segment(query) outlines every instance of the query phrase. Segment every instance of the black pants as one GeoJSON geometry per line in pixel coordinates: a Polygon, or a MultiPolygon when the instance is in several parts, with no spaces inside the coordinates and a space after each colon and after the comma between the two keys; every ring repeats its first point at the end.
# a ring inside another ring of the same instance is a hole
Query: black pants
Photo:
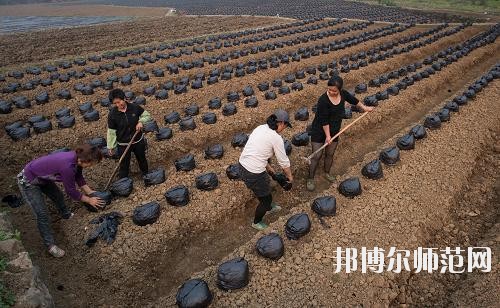
{"type": "Polygon", "coordinates": [[[261,222],[267,211],[271,210],[272,198],[269,176],[267,172],[256,174],[250,172],[240,165],[240,174],[241,178],[245,184],[255,195],[259,199],[259,204],[256,209],[254,219],[254,223],[258,223],[261,222]]]}
{"type": "MultiPolygon", "coordinates": [[[[144,138],[136,144],[132,144],[129,150],[125,156],[120,166],[118,175],[119,179],[123,178],[128,177],[129,173],[131,156],[132,152],[133,152],[137,160],[140,169],[143,175],[148,174],[148,163],[146,157],[146,143],[144,138]]],[[[118,153],[121,155],[125,150],[127,146],[118,145],[118,153]]]]}

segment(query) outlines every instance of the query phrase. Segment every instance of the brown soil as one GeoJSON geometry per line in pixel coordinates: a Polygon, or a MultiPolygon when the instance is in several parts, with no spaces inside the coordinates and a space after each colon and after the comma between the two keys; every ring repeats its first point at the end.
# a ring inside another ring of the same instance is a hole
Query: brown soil
{"type": "Polygon", "coordinates": [[[193,37],[222,32],[232,32],[239,29],[246,29],[290,21],[284,19],[272,17],[183,17],[168,16],[142,19],[134,21],[84,27],[57,29],[5,35],[0,35],[0,44],[3,48],[0,52],[0,66],[5,70],[21,64],[29,64],[44,63],[48,59],[52,60],[77,56],[85,56],[86,54],[124,48],[130,48],[135,46],[175,40],[182,38],[193,37]]]}
{"type": "MultiPolygon", "coordinates": [[[[499,153],[500,127],[499,106],[490,106],[490,100],[500,97],[500,83],[495,81],[469,105],[464,108],[439,130],[430,132],[426,140],[418,142],[415,150],[402,153],[401,161],[396,167],[384,168],[384,179],[377,181],[363,180],[363,195],[352,199],[343,198],[333,187],[322,192],[316,196],[333,195],[337,197],[337,217],[325,219],[332,229],[323,228],[310,209],[310,202],[292,205],[291,213],[307,212],[312,220],[311,233],[297,241],[285,240],[285,255],[277,262],[268,261],[257,255],[254,246],[263,233],[256,234],[248,243],[236,249],[223,260],[242,255],[250,263],[251,283],[241,291],[227,293],[218,290],[215,284],[217,266],[211,266],[202,272],[192,275],[207,280],[214,295],[214,306],[234,307],[239,306],[329,306],[333,303],[343,306],[404,305],[452,305],[495,306],[498,301],[498,264],[493,257],[491,274],[454,275],[395,273],[386,272],[379,274],[343,273],[336,274],[332,260],[336,247],[369,247],[415,249],[419,247],[454,247],[491,246],[494,256],[498,249],[499,153]]],[[[341,177],[359,176],[362,165],[377,156],[378,152],[372,152],[365,156],[363,162],[353,166],[341,177]]],[[[283,230],[288,215],[278,219],[270,228],[285,237],[283,230]]],[[[175,304],[174,291],[169,297],[165,297],[154,303],[155,306],[169,306],[175,304]]],[[[395,137],[380,145],[379,149],[394,144],[395,137]]],[[[395,136],[406,133],[406,127],[395,136]]]]}
{"type": "MultiPolygon", "coordinates": [[[[193,132],[175,132],[174,139],[164,142],[151,141],[148,156],[152,166],[164,166],[169,176],[166,183],[145,189],[133,166],[135,187],[131,197],[114,201],[111,209],[123,212],[127,217],[120,226],[117,240],[110,247],[100,243],[90,250],[84,246],[87,222],[98,214],[88,213],[77,204],[70,204],[78,216],[69,221],[53,223],[57,239],[68,255],[62,260],[53,260],[42,249],[33,218],[26,206],[13,211],[13,218],[36,262],[41,268],[58,306],[138,306],[147,303],[158,306],[172,305],[172,295],[182,281],[208,266],[207,271],[195,275],[207,277],[216,296],[215,305],[282,306],[286,303],[301,306],[312,303],[327,305],[333,300],[349,305],[358,303],[343,291],[359,294],[354,282],[347,278],[345,286],[337,282],[338,293],[332,298],[327,264],[308,259],[319,251],[327,255],[339,236],[344,246],[361,247],[360,243],[382,246],[395,245],[411,248],[416,244],[426,244],[427,239],[414,232],[421,225],[426,228],[433,225],[420,209],[426,208],[425,200],[407,209],[405,203],[416,202],[428,186],[435,197],[446,199],[447,194],[439,194],[434,188],[443,186],[449,176],[447,172],[458,172],[456,183],[461,185],[468,176],[469,169],[455,171],[451,160],[446,161],[447,147],[438,142],[457,142],[455,138],[438,137],[452,131],[467,142],[457,155],[457,162],[466,163],[468,156],[479,157],[477,143],[488,138],[487,128],[498,129],[498,113],[495,109],[467,107],[440,131],[433,133],[413,151],[402,155],[402,164],[386,170],[386,178],[378,183],[365,180],[364,195],[353,200],[338,197],[340,215],[328,222],[334,226],[330,231],[321,230],[315,220],[312,234],[295,244],[288,242],[286,257],[274,265],[263,261],[253,254],[254,233],[249,225],[256,202],[242,183],[228,180],[224,172],[226,166],[237,161],[240,150],[230,147],[232,134],[241,131],[249,132],[277,107],[285,108],[292,113],[302,106],[311,107],[324,89],[325,82],[316,86],[306,85],[303,91],[281,96],[275,101],[266,101],[258,92],[259,108],[250,110],[243,107],[243,101],[238,102],[238,114],[225,118],[217,111],[219,123],[208,127],[197,118],[198,129],[193,132]],[[213,272],[217,264],[235,249],[249,258],[253,277],[251,285],[241,292],[222,294],[213,287],[213,272]],[[137,204],[156,199],[162,203],[162,214],[157,223],[146,227],[135,226],[129,216],[137,204]],[[182,209],[167,206],[162,195],[169,188],[180,183],[187,185],[191,192],[191,203],[182,209]],[[199,192],[193,185],[195,176],[206,171],[217,172],[221,186],[213,192],[199,192]],[[187,173],[175,173],[171,163],[174,158],[191,151],[196,157],[197,169],[187,173]],[[204,161],[202,151],[205,146],[215,142],[223,144],[226,151],[223,160],[204,161]],[[418,218],[405,232],[397,233],[410,214],[418,218]],[[423,188],[407,199],[403,193],[412,187],[420,186],[420,180],[423,188]],[[471,140],[472,123],[480,125],[477,140],[471,140]],[[376,203],[385,205],[383,212],[367,205],[376,203]],[[437,167],[440,172],[426,174],[427,178],[419,174],[437,167]],[[393,228],[378,239],[380,228],[393,228]],[[255,290],[265,295],[259,299],[250,296],[255,290]],[[305,295],[296,300],[297,290],[305,295]],[[299,276],[288,275],[306,269],[299,276]],[[57,291],[60,285],[64,286],[64,291],[57,291]]],[[[481,48],[385,102],[377,110],[346,133],[336,154],[334,170],[343,177],[359,173],[360,165],[376,155],[375,151],[394,141],[394,136],[435,108],[495,63],[500,46],[496,43],[481,48]]],[[[81,140],[105,134],[106,110],[101,108],[101,121],[86,124],[78,117],[76,127],[34,136],[27,141],[11,142],[3,131],[0,138],[8,147],[1,150],[5,161],[0,184],[3,193],[16,190],[12,176],[29,160],[55,148],[74,144],[81,140]]],[[[160,124],[165,112],[195,101],[204,104],[212,96],[224,97],[229,90],[240,90],[246,83],[255,86],[260,81],[282,77],[288,72],[336,59],[426,29],[421,27],[354,46],[347,50],[339,51],[242,78],[224,82],[162,102],[148,99],[147,107],[160,124]]],[[[472,37],[486,27],[472,27],[426,46],[343,75],[349,90],[359,83],[418,60],[472,37]]],[[[301,157],[310,154],[309,147],[293,148],[291,159],[297,180],[293,191],[284,194],[278,187],[274,197],[284,208],[283,213],[270,217],[274,229],[281,230],[287,213],[308,209],[311,200],[329,186],[320,180],[317,194],[305,192],[304,177],[306,166],[301,157]]],[[[67,102],[58,100],[32,110],[16,110],[12,117],[23,118],[36,113],[52,115],[56,109],[69,104],[77,115],[78,98],[67,102]]],[[[103,187],[114,165],[107,162],[85,172],[93,187],[103,187]]],[[[485,95],[493,101],[498,100],[498,80],[475,100],[486,105],[485,95]]],[[[294,128],[284,134],[288,138],[305,129],[307,123],[294,121],[294,128]]],[[[3,124],[15,120],[10,116],[1,118],[3,124]]],[[[138,93],[146,83],[133,86],[138,93]]],[[[454,196],[459,187],[453,186],[449,193],[454,196]]],[[[104,91],[95,97],[105,96],[104,91]]],[[[375,285],[379,280],[367,284],[375,285]]]]}

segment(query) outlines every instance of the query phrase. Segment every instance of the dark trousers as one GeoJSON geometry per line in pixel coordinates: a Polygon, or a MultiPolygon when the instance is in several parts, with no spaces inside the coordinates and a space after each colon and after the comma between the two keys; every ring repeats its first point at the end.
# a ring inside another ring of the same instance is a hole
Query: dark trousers
{"type": "Polygon", "coordinates": [[[269,176],[267,172],[260,173],[258,174],[252,173],[247,170],[240,164],[240,174],[241,178],[245,184],[255,195],[259,199],[259,204],[256,209],[254,219],[254,223],[258,223],[261,222],[267,211],[271,211],[272,198],[270,182],[269,176]]]}
{"type": "Polygon", "coordinates": [[[18,180],[18,185],[21,194],[26,203],[30,206],[35,215],[39,232],[45,245],[49,247],[55,244],[55,242],[51,225],[49,214],[44,195],[53,201],[57,209],[63,218],[69,218],[71,213],[70,209],[66,206],[63,194],[54,182],[48,182],[47,184],[39,185],[34,185],[27,183],[18,180]]]}
{"type": "MultiPolygon", "coordinates": [[[[140,169],[143,175],[148,174],[148,163],[146,157],[146,142],[144,138],[135,144],[132,144],[129,150],[123,159],[119,169],[118,177],[119,179],[123,178],[128,177],[129,173],[131,156],[132,152],[133,152],[137,160],[140,169]]],[[[127,146],[118,145],[118,153],[121,155],[125,150],[127,146]]]]}

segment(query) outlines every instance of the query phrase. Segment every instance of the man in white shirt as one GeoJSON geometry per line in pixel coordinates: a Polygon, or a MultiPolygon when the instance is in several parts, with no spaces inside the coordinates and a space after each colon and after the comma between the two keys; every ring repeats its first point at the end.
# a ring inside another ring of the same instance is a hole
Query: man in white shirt
{"type": "Polygon", "coordinates": [[[267,118],[267,123],[259,126],[253,130],[239,158],[241,177],[245,184],[256,196],[259,200],[259,204],[256,210],[254,220],[252,227],[258,230],[263,230],[268,227],[263,221],[263,217],[268,211],[272,213],[280,210],[281,208],[272,202],[272,197],[269,174],[274,175],[275,173],[269,162],[270,158],[275,155],[279,164],[282,168],[289,182],[292,183],[293,179],[290,166],[290,162],[286,154],[283,138],[279,134],[287,127],[291,127],[289,115],[286,111],[280,109],[267,118]]]}

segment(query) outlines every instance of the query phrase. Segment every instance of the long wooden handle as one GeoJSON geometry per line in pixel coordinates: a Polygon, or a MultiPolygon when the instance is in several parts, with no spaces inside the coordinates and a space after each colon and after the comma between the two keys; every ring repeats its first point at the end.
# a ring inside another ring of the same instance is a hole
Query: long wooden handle
{"type": "Polygon", "coordinates": [[[126,154],[130,148],[135,139],[135,138],[140,131],[141,130],[136,130],[132,138],[125,149],[120,158],[117,165],[114,170],[105,187],[104,191],[107,191],[119,168],[121,163],[124,158],[126,154]]]}
{"type": "Polygon", "coordinates": [[[332,137],[330,143],[326,143],[317,150],[314,152],[309,156],[306,158],[309,160],[315,156],[315,155],[321,151],[330,144],[333,140],[339,136],[350,127],[358,121],[368,114],[368,112],[365,112],[360,116],[347,125],[337,133],[337,134],[332,137]]]}

